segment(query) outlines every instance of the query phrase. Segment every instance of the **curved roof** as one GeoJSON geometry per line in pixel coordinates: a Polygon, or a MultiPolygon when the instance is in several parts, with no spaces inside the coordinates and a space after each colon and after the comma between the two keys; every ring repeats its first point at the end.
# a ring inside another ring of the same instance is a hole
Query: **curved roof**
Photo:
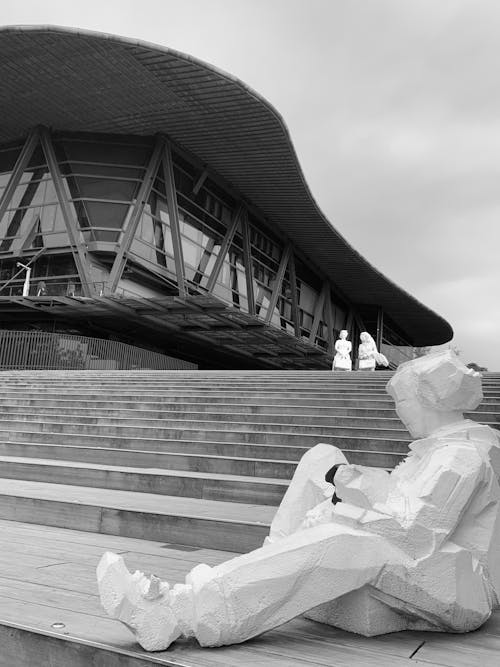
{"type": "Polygon", "coordinates": [[[0,27],[0,143],[24,137],[34,125],[43,124],[57,130],[149,135],[162,132],[196,155],[254,204],[296,244],[311,261],[337,284],[345,297],[355,303],[381,305],[414,345],[439,344],[451,339],[453,331],[447,322],[393,283],[367,262],[333,227],[317,205],[307,185],[283,119],[268,102],[236,78],[187,55],[162,47],[111,35],[51,26],[0,27]]]}

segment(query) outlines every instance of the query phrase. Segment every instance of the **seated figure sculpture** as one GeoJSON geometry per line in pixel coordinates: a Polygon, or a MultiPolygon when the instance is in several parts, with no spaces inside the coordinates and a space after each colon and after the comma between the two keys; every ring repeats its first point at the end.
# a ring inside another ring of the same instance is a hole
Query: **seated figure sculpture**
{"type": "Polygon", "coordinates": [[[377,350],[376,344],[373,338],[367,331],[361,332],[360,337],[361,343],[358,348],[359,370],[369,370],[374,371],[377,365],[382,365],[387,367],[389,363],[386,357],[377,350]]]}
{"type": "Polygon", "coordinates": [[[333,363],[332,370],[352,371],[352,363],[350,355],[352,348],[351,342],[347,340],[348,333],[347,330],[340,330],[339,338],[335,343],[335,350],[336,352],[333,363]]]}
{"type": "Polygon", "coordinates": [[[332,445],[320,444],[305,453],[273,521],[269,535],[262,547],[214,567],[199,564],[188,574],[184,584],[169,585],[139,572],[130,574],[120,556],[107,552],[101,559],[97,571],[101,601],[108,614],[124,622],[146,650],[163,650],[179,636],[194,636],[203,647],[239,643],[306,613],[311,618],[368,636],[406,629],[465,632],[478,628],[488,619],[494,606],[498,605],[500,590],[500,451],[499,434],[490,428],[463,418],[462,411],[475,409],[482,399],[480,375],[465,367],[451,351],[432,354],[402,365],[386,386],[395,401],[398,414],[415,440],[406,459],[392,471],[348,464],[342,452],[332,445]],[[333,487],[323,478],[338,466],[333,479],[337,502],[332,502],[333,487]]]}

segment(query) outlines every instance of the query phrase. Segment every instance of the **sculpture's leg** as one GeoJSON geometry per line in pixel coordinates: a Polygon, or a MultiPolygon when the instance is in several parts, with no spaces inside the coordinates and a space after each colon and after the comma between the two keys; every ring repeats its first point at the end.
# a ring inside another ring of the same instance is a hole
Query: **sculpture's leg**
{"type": "MultiPolygon", "coordinates": [[[[177,628],[194,635],[203,646],[214,646],[241,642],[280,625],[314,607],[345,594],[375,580],[387,564],[404,564],[405,556],[381,537],[335,524],[325,524],[298,532],[269,545],[233,559],[213,568],[198,565],[186,578],[186,584],[157,599],[143,602],[126,591],[129,625],[141,643],[144,636],[148,637],[148,648],[154,647],[165,648],[170,637],[175,638],[170,618],[165,607],[170,607],[177,620],[177,628]],[[156,610],[166,621],[165,633],[155,625],[158,642],[146,626],[156,610]],[[136,612],[129,611],[135,606],[136,612]]],[[[106,567],[100,570],[100,591],[107,578],[106,567]]]]}
{"type": "Polygon", "coordinates": [[[393,609],[409,619],[408,627],[412,629],[429,629],[452,632],[466,632],[477,629],[487,620],[494,605],[493,594],[485,579],[481,565],[469,551],[450,542],[431,556],[415,562],[409,569],[397,567],[389,568],[383,572],[377,582],[377,587],[383,595],[382,599],[393,609]]]}
{"type": "Polygon", "coordinates": [[[306,452],[299,462],[289,486],[273,519],[269,535],[265,540],[265,544],[274,542],[296,531],[302,523],[307,512],[326,499],[333,496],[333,486],[325,481],[325,474],[334,464],[347,463],[347,460],[341,450],[331,444],[319,443],[306,452]]]}

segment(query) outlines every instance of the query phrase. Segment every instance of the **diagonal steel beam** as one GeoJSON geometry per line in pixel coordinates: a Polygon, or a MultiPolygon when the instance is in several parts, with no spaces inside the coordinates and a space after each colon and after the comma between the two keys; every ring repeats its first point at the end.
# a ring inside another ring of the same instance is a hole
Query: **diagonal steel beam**
{"type": "Polygon", "coordinates": [[[21,178],[28,165],[31,158],[40,140],[40,132],[38,127],[32,130],[28,136],[17,159],[6,187],[0,199],[0,220],[2,219],[5,212],[9,205],[21,178]]]}
{"type": "Polygon", "coordinates": [[[212,292],[217,281],[225,259],[235,235],[238,225],[238,224],[243,212],[243,207],[240,203],[235,212],[231,224],[228,229],[221,245],[220,250],[209,278],[207,284],[207,289],[210,294],[212,292]]]}
{"type": "Polygon", "coordinates": [[[253,265],[251,247],[250,233],[248,217],[248,214],[245,208],[241,217],[242,236],[245,272],[246,283],[247,291],[248,311],[250,315],[255,316],[256,311],[253,278],[253,265]]]}
{"type": "Polygon", "coordinates": [[[50,175],[52,179],[67,231],[70,243],[70,247],[81,283],[83,296],[91,296],[95,291],[91,278],[90,268],[87,259],[86,247],[68,199],[55,152],[48,129],[44,127],[40,127],[40,141],[47,163],[50,175]]]}
{"type": "Polygon", "coordinates": [[[173,163],[171,147],[169,141],[164,139],[163,156],[163,173],[165,184],[172,242],[178,290],[178,295],[184,298],[188,293],[185,276],[185,272],[179,216],[178,206],[175,185],[173,163]]]}
{"type": "Polygon", "coordinates": [[[129,252],[143,212],[151,192],[160,164],[164,150],[165,140],[161,137],[157,137],[144,178],[140,186],[126,226],[123,232],[119,247],[112,266],[109,278],[109,287],[111,292],[115,291],[122,276],[127,260],[129,252]]]}
{"type": "Polygon", "coordinates": [[[300,313],[299,309],[298,296],[297,281],[295,263],[293,248],[290,254],[288,269],[289,267],[289,273],[291,293],[291,301],[292,317],[295,337],[300,338],[301,336],[300,313]]]}
{"type": "Polygon", "coordinates": [[[193,283],[200,284],[204,276],[215,246],[215,239],[211,237],[208,241],[203,251],[203,254],[200,260],[195,274],[193,278],[193,283]]]}
{"type": "Polygon", "coordinates": [[[205,168],[200,175],[193,187],[192,192],[195,196],[198,194],[205,181],[208,176],[208,172],[206,168],[205,168]]]}
{"type": "Polygon", "coordinates": [[[324,307],[326,295],[326,287],[327,283],[325,282],[323,285],[316,304],[313,322],[309,336],[309,340],[314,344],[318,331],[319,327],[323,314],[324,307]]]}
{"type": "Polygon", "coordinates": [[[47,170],[44,167],[33,170],[30,180],[25,186],[24,191],[6,231],[4,239],[0,243],[0,251],[10,250],[13,244],[14,238],[20,230],[28,207],[31,203],[39,186],[39,180],[47,170]]]}
{"type": "Polygon", "coordinates": [[[326,291],[325,298],[325,315],[327,330],[327,334],[328,352],[333,354],[334,348],[334,339],[333,330],[334,324],[332,307],[331,292],[330,284],[325,280],[326,291]]]}
{"type": "Polygon", "coordinates": [[[270,300],[264,323],[268,324],[271,322],[272,316],[282,290],[282,285],[285,274],[292,251],[291,244],[288,244],[284,249],[276,276],[274,288],[270,300]]]}

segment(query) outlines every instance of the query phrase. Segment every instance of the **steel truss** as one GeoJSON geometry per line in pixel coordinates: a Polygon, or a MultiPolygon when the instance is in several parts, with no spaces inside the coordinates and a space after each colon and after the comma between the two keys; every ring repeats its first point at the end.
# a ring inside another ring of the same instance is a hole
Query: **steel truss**
{"type": "MultiPolygon", "coordinates": [[[[205,288],[199,284],[214,250],[214,241],[210,238],[205,249],[193,282],[188,284],[186,280],[186,269],[183,254],[179,212],[175,185],[171,145],[169,138],[159,134],[156,139],[142,180],[124,222],[106,290],[111,294],[115,294],[129,257],[129,253],[156,178],[159,174],[165,183],[178,294],[182,299],[192,294],[213,294],[216,284],[236,234],[240,233],[242,241],[248,311],[251,316],[256,317],[257,301],[254,291],[253,260],[247,208],[243,199],[238,202],[232,220],[220,245],[219,251],[205,288]]],[[[96,290],[93,282],[87,247],[74,210],[69,201],[66,188],[48,128],[40,126],[34,129],[28,136],[21,150],[7,185],[0,199],[0,221],[7,210],[22,176],[38,146],[42,148],[54,185],[68,235],[69,245],[81,283],[83,296],[95,296],[96,290]]],[[[283,294],[283,284],[287,272],[290,285],[291,321],[295,338],[303,340],[307,333],[301,324],[295,261],[297,251],[289,240],[283,244],[282,254],[267,308],[263,320],[264,324],[272,326],[272,318],[283,294]]],[[[308,337],[309,342],[315,346],[321,322],[326,324],[328,351],[331,355],[334,351],[332,293],[339,294],[340,290],[325,279],[315,305],[312,327],[308,337]]],[[[354,325],[363,330],[363,324],[358,312],[351,305],[343,326],[352,335],[354,325]]],[[[29,248],[33,230],[31,225],[21,245],[23,256],[33,254],[37,249],[29,248]]],[[[208,167],[204,167],[192,189],[197,194],[210,174],[208,167]]]]}

